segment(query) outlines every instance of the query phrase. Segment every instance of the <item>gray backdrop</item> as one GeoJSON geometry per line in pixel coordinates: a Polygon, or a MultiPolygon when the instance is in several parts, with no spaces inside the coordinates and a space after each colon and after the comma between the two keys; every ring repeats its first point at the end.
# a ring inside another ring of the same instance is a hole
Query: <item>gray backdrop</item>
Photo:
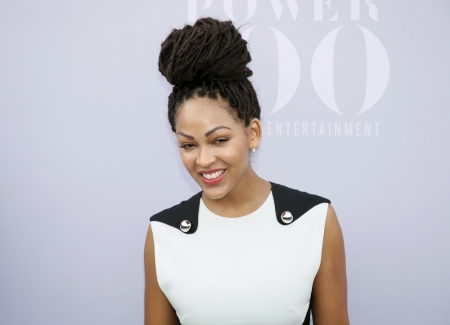
{"type": "Polygon", "coordinates": [[[450,162],[449,143],[450,3],[444,0],[423,1],[415,0],[194,0],[4,1],[0,6],[0,324],[143,324],[143,247],[149,216],[199,191],[183,168],[165,115],[169,86],[156,70],[160,44],[171,29],[205,15],[234,20],[250,43],[254,83],[263,107],[264,140],[252,163],[259,174],[266,179],[330,198],[335,206],[345,237],[347,260],[350,317],[353,324],[448,324],[450,296],[449,225],[445,201],[450,192],[448,167],[450,162]]]}

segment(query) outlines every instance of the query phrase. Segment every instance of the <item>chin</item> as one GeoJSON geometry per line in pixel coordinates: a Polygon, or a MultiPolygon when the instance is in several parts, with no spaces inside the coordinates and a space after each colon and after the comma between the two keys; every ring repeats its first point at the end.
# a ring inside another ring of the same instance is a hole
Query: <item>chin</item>
{"type": "Polygon", "coordinates": [[[230,191],[232,189],[229,185],[225,184],[219,184],[215,186],[210,186],[203,184],[199,184],[202,189],[203,193],[203,195],[212,200],[216,200],[224,198],[230,191]]]}
{"type": "Polygon", "coordinates": [[[206,196],[210,199],[215,200],[220,199],[224,197],[229,193],[225,191],[207,190],[203,190],[203,194],[206,196]]]}

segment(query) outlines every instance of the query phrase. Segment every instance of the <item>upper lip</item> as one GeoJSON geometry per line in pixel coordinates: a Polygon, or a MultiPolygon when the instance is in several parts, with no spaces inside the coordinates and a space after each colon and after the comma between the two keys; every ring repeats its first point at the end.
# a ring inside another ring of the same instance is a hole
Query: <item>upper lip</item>
{"type": "Polygon", "coordinates": [[[200,174],[211,174],[221,170],[225,170],[225,168],[218,168],[214,169],[202,171],[197,172],[200,174]]]}

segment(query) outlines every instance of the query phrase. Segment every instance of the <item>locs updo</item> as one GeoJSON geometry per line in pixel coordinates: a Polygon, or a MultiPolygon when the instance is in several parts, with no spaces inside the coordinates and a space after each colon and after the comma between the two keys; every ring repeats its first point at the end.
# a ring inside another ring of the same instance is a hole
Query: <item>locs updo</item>
{"type": "Polygon", "coordinates": [[[247,48],[247,43],[242,37],[231,21],[221,21],[211,18],[200,18],[193,26],[187,25],[182,29],[174,29],[162,44],[158,64],[159,70],[169,83],[173,85],[173,89],[168,99],[168,117],[173,132],[175,132],[175,119],[177,108],[185,101],[195,96],[213,98],[217,100],[218,96],[227,101],[231,108],[232,114],[243,122],[244,126],[248,126],[252,118],[260,118],[260,108],[254,88],[248,79],[253,73],[246,65],[252,60],[247,48]]]}

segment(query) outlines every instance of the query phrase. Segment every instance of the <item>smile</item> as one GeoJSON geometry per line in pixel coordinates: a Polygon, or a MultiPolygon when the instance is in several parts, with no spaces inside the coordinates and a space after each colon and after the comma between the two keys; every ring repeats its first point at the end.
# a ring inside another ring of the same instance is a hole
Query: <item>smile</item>
{"type": "Polygon", "coordinates": [[[224,170],[219,170],[219,171],[212,173],[209,174],[205,173],[201,173],[202,176],[207,179],[215,179],[221,175],[223,174],[224,170]]]}
{"type": "Polygon", "coordinates": [[[199,172],[199,174],[203,183],[208,186],[214,186],[220,184],[225,176],[226,172],[226,169],[215,169],[207,171],[199,172]]]}

